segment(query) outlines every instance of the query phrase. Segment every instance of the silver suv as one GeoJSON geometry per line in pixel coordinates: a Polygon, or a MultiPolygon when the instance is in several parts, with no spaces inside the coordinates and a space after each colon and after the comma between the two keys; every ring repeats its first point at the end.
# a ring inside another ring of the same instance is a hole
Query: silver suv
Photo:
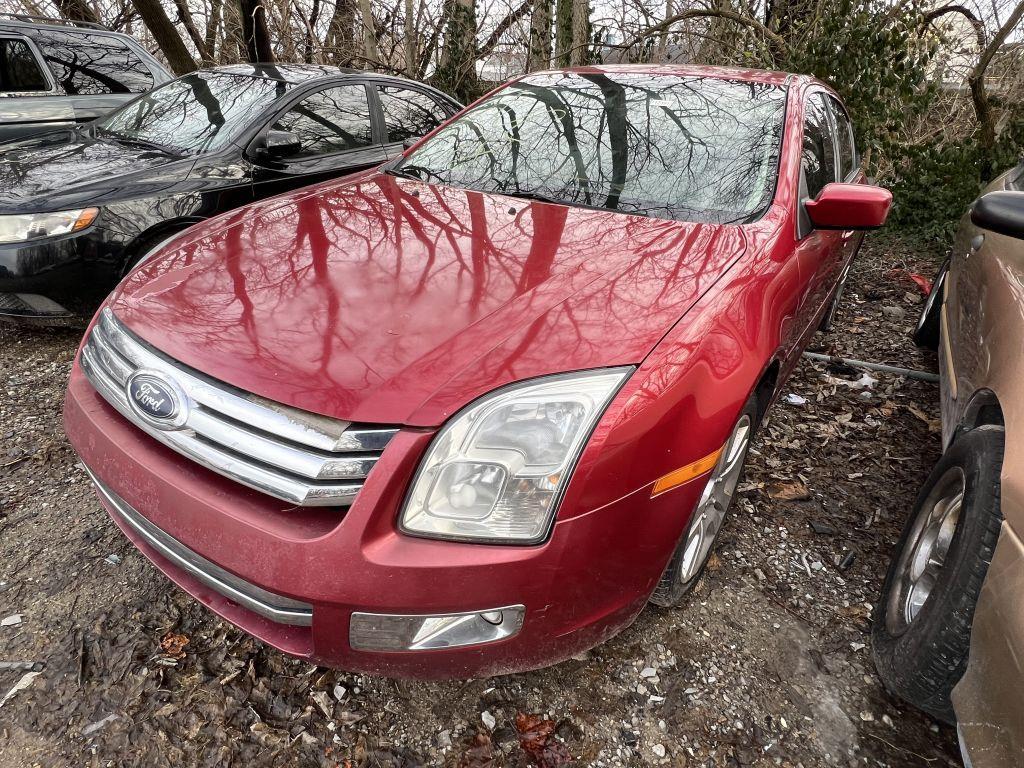
{"type": "Polygon", "coordinates": [[[0,14],[0,141],[11,139],[91,121],[139,94],[171,79],[164,67],[135,39],[97,25],[56,21],[21,15],[0,14]]]}

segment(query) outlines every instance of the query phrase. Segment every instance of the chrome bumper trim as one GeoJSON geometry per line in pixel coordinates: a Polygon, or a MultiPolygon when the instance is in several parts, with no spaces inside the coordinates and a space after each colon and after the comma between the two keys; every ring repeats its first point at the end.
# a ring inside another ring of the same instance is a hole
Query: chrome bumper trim
{"type": "Polygon", "coordinates": [[[87,466],[86,470],[101,497],[110,507],[117,517],[169,561],[214,591],[245,608],[276,623],[300,626],[311,626],[313,606],[262,589],[238,577],[196,553],[149,521],[98,479],[87,466]]]}

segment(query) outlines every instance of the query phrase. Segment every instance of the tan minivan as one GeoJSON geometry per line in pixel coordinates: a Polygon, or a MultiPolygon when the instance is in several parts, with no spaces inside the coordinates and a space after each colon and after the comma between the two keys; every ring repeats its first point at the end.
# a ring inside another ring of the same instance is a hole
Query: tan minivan
{"type": "Polygon", "coordinates": [[[941,379],[942,434],[944,453],[922,488],[905,527],[875,611],[872,641],[877,669],[890,691],[944,721],[957,723],[965,764],[976,768],[1024,766],[1024,380],[1024,161],[995,181],[975,203],[961,223],[950,258],[937,277],[914,336],[919,344],[937,346],[941,379]]]}

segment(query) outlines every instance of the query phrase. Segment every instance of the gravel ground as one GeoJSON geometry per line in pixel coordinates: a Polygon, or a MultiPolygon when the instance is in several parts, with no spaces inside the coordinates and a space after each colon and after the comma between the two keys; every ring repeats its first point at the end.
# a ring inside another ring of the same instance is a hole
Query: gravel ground
{"type": "MultiPolygon", "coordinates": [[[[630,629],[584,656],[539,672],[466,682],[410,683],[319,668],[285,657],[227,625],[171,586],[118,532],[102,510],[62,433],[60,417],[64,384],[79,337],[75,332],[2,328],[0,336],[0,620],[18,613],[21,622],[0,627],[0,661],[35,660],[38,673],[0,709],[0,766],[485,766],[524,765],[825,766],[960,766],[954,732],[886,695],[872,667],[868,618],[904,517],[939,450],[937,389],[934,384],[802,362],[754,445],[740,497],[703,582],[681,610],[646,610],[630,629]]],[[[935,371],[935,356],[915,350],[908,338],[922,298],[906,270],[931,274],[935,257],[897,241],[868,243],[852,274],[834,331],[814,338],[817,351],[935,371]]],[[[26,676],[26,670],[0,670],[0,698],[26,676]]]]}

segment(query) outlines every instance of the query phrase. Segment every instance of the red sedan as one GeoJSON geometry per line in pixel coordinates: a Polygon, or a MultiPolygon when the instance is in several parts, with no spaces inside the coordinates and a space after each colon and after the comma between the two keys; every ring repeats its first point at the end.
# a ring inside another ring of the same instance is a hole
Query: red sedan
{"type": "Polygon", "coordinates": [[[530,74],[488,95],[380,169],[258,203],[192,227],[125,280],[97,313],[77,358],[66,399],[65,427],[116,524],[162,571],[212,610],[285,652],[345,669],[424,678],[492,675],[548,665],[593,647],[631,623],[648,602],[675,606],[700,576],[732,500],[752,435],[811,334],[829,321],[862,230],[885,222],[890,193],[864,184],[849,117],[834,92],[813,79],[785,74],[695,67],[612,66],[530,74]]]}

